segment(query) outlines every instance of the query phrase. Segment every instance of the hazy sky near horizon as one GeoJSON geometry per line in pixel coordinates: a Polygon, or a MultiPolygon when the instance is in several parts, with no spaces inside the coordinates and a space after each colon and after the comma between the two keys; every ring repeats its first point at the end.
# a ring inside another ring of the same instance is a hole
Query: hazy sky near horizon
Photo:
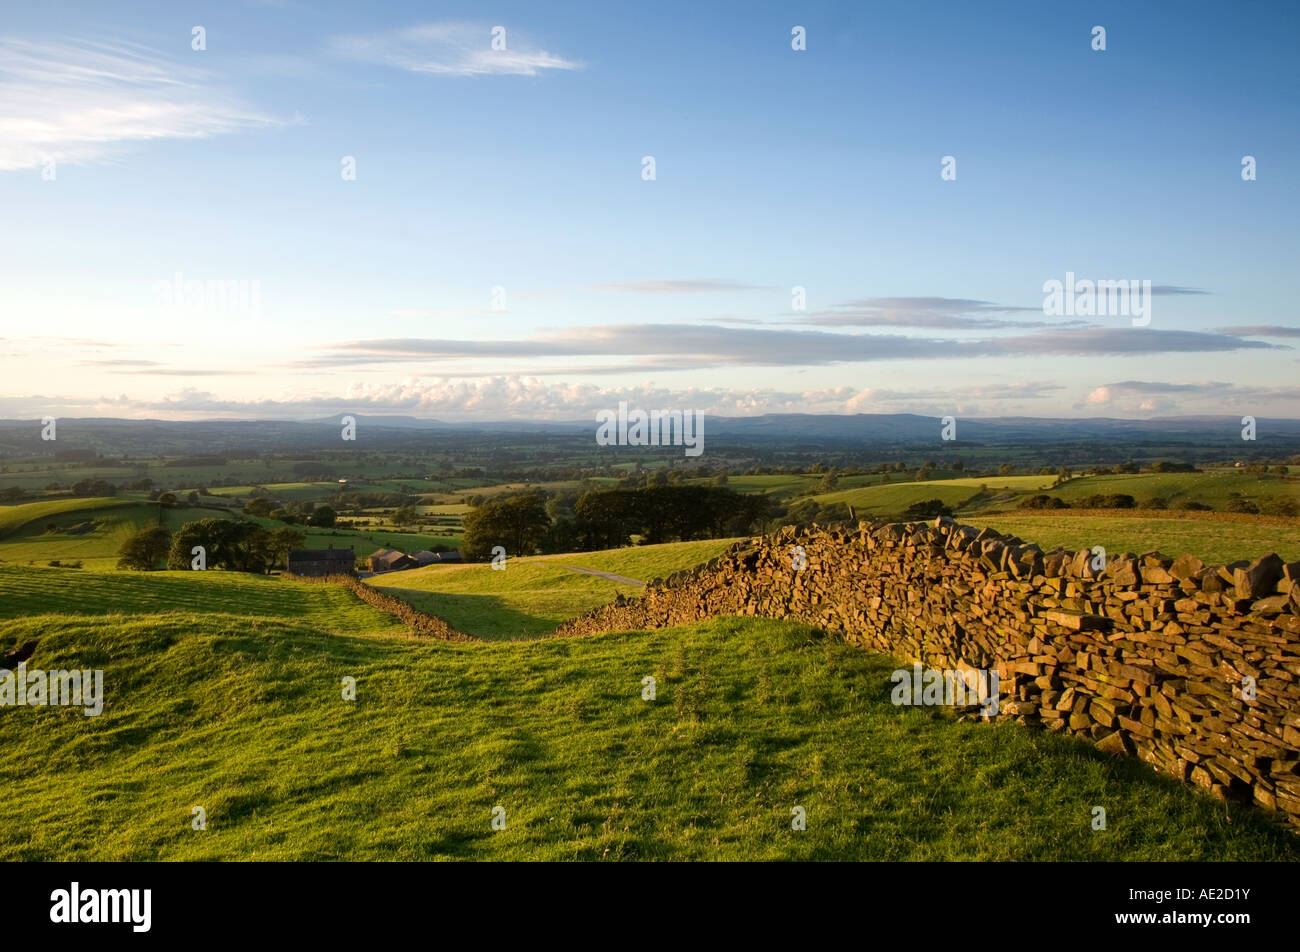
{"type": "Polygon", "coordinates": [[[1300,159],[1300,5],[1289,3],[545,3],[44,3],[5,10],[0,45],[0,416],[313,417],[344,411],[457,419],[584,418],[619,403],[729,415],[793,412],[1135,417],[1210,413],[1300,417],[1300,159]],[[1116,314],[1045,314],[1044,282],[1077,279],[1150,281],[1149,324],[1116,314]],[[216,282],[245,282],[247,304],[217,299],[216,282]],[[1242,157],[1254,156],[1257,179],[1242,180],[1242,157]],[[1095,25],[1106,27],[1106,51],[1092,49],[1095,25]],[[793,27],[806,29],[806,50],[791,49],[793,27]],[[942,178],[944,156],[955,158],[955,179],[942,178]]]}

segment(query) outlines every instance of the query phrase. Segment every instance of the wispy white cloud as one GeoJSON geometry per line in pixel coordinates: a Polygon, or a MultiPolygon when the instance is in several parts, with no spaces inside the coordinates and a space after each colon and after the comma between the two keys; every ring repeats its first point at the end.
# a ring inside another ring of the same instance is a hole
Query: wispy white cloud
{"type": "Polygon", "coordinates": [[[53,159],[58,163],[88,164],[118,155],[132,144],[158,139],[201,138],[282,123],[218,87],[210,73],[198,67],[170,61],[156,51],[131,43],[63,42],[49,43],[0,36],[0,170],[34,169],[53,159]]]}
{"type": "Polygon", "coordinates": [[[691,279],[635,280],[595,283],[588,286],[591,290],[606,293],[632,293],[668,295],[761,290],[770,290],[770,287],[750,284],[719,278],[689,278],[691,279]]]}
{"type": "Polygon", "coordinates": [[[534,76],[545,70],[579,70],[583,64],[539,49],[517,31],[506,27],[505,49],[492,49],[492,25],[463,22],[435,22],[415,25],[385,32],[346,35],[333,38],[328,46],[335,54],[348,58],[424,74],[455,76],[508,75],[534,76]]]}

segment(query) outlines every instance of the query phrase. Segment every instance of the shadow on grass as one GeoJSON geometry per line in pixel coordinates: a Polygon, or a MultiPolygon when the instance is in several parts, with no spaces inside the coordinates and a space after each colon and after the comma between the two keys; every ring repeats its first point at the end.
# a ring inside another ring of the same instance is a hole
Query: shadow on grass
{"type": "Polygon", "coordinates": [[[383,590],[425,612],[438,616],[456,629],[477,638],[492,641],[505,641],[537,638],[552,633],[558,623],[511,607],[502,597],[489,595],[433,593],[427,591],[384,586],[383,590]]]}

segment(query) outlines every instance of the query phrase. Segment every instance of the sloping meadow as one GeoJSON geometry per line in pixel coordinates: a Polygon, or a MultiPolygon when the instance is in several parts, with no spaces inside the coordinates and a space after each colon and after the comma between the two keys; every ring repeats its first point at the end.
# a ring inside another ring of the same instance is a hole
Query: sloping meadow
{"type": "MultiPolygon", "coordinates": [[[[722,618],[666,630],[527,642],[458,644],[370,630],[384,615],[337,625],[330,605],[307,608],[331,589],[213,572],[178,577],[215,600],[201,609],[167,610],[129,589],[119,596],[120,616],[80,610],[58,571],[33,572],[65,613],[0,621],[0,653],[36,643],[24,664],[33,669],[102,669],[103,713],[48,706],[0,707],[0,859],[116,859],[1300,859],[1297,840],[1250,810],[1200,797],[1135,760],[1111,759],[1079,741],[1007,724],[964,723],[941,709],[893,706],[890,676],[897,663],[797,622],[722,618]],[[271,585],[280,614],[266,612],[254,596],[271,585]],[[1106,809],[1106,829],[1095,829],[1095,807],[1106,809]]],[[[373,612],[340,587],[357,611],[373,612]]]]}

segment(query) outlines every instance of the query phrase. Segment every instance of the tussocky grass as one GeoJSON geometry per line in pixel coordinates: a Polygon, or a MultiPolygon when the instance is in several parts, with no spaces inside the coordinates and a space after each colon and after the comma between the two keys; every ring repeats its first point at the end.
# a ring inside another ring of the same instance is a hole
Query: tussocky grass
{"type": "Polygon", "coordinates": [[[306,621],[198,613],[111,617],[49,617],[0,623],[0,648],[37,638],[33,668],[103,667],[106,707],[98,719],[60,708],[0,708],[0,859],[12,860],[1300,860],[1300,840],[1251,809],[1221,803],[1156,774],[1141,761],[1106,758],[1084,742],[1008,724],[961,723],[947,711],[891,705],[889,672],[898,665],[796,623],[728,617],[677,629],[533,642],[453,644],[333,634],[306,621]],[[357,679],[357,701],[341,699],[342,677],[357,679]],[[642,678],[657,679],[657,700],[642,701],[642,678]],[[1091,829],[1094,806],[1107,809],[1107,830],[1091,829]],[[207,830],[190,828],[194,806],[206,809],[207,830]],[[791,830],[792,808],[806,810],[807,830],[791,830]],[[491,829],[491,811],[506,810],[506,830],[491,829]]]}

